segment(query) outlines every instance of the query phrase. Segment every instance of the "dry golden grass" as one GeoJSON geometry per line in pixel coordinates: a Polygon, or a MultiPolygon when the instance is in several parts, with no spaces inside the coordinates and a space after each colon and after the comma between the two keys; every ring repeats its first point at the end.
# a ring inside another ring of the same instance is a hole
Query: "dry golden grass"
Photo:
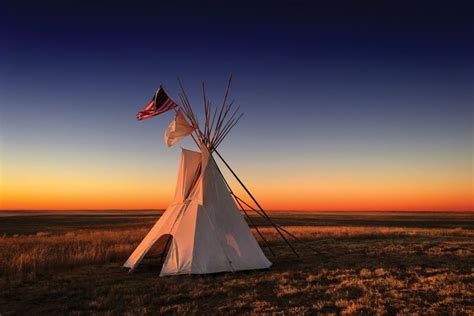
{"type": "MultiPolygon", "coordinates": [[[[396,227],[363,227],[341,226],[291,226],[286,228],[289,231],[298,237],[307,239],[318,238],[383,238],[392,237],[415,236],[459,236],[474,237],[474,230],[465,230],[461,228],[418,228],[396,227]]],[[[278,239],[278,233],[272,228],[268,227],[260,228],[260,230],[274,239],[278,239]]]]}
{"type": "Polygon", "coordinates": [[[65,233],[61,231],[40,231],[34,235],[0,236],[0,314],[124,314],[128,315],[165,313],[178,314],[233,314],[238,313],[335,314],[474,314],[474,230],[451,227],[445,228],[358,226],[287,226],[288,230],[306,241],[320,253],[316,255],[298,244],[298,249],[304,256],[299,259],[295,258],[273,230],[267,226],[261,228],[278,257],[268,257],[275,264],[270,270],[200,276],[159,277],[159,258],[146,258],[135,273],[130,274],[121,269],[121,265],[147,232],[152,222],[147,222],[140,226],[131,228],[121,225],[119,229],[108,228],[80,229],[65,233]]]}
{"type": "MultiPolygon", "coordinates": [[[[82,265],[104,263],[126,258],[134,249],[149,229],[142,229],[112,231],[81,230],[58,235],[51,235],[46,232],[39,232],[35,235],[9,237],[5,236],[0,237],[0,276],[11,276],[17,274],[32,275],[54,269],[69,268],[82,265]]],[[[451,229],[437,229],[386,227],[333,227],[295,226],[286,228],[296,236],[303,239],[352,238],[380,238],[410,236],[457,236],[474,237],[474,231],[455,228],[451,229]]],[[[279,240],[279,235],[273,228],[265,227],[259,229],[269,241],[279,240]]],[[[455,251],[468,255],[472,255],[472,248],[458,247],[455,251]]],[[[435,248],[431,252],[441,251],[435,248]]],[[[459,242],[452,246],[457,247],[459,242]]]]}
{"type": "Polygon", "coordinates": [[[59,235],[49,235],[48,233],[42,232],[32,236],[0,237],[0,275],[9,276],[20,274],[31,276],[42,272],[83,265],[108,262],[123,258],[131,253],[136,245],[143,237],[147,230],[145,229],[140,229],[136,230],[114,231],[97,231],[85,230],[67,233],[59,235]]]}

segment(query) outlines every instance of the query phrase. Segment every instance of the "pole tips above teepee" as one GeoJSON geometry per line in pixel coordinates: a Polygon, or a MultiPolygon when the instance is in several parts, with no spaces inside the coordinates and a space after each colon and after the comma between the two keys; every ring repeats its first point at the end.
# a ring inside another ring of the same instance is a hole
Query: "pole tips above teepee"
{"type": "Polygon", "coordinates": [[[208,148],[211,153],[213,151],[218,147],[244,114],[239,111],[240,107],[234,105],[234,101],[228,101],[233,76],[230,75],[222,102],[220,106],[213,109],[211,102],[207,99],[204,81],[201,85],[203,99],[204,117],[204,125],[202,130],[196,115],[192,108],[188,97],[180,79],[178,77],[178,82],[181,89],[179,96],[181,103],[180,105],[184,113],[196,130],[196,136],[198,140],[208,148]]]}

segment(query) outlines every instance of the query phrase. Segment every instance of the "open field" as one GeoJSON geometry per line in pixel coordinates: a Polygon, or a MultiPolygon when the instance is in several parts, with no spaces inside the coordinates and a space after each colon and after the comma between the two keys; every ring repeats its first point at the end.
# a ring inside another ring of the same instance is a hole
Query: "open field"
{"type": "Polygon", "coordinates": [[[263,222],[255,218],[277,255],[273,257],[263,248],[274,265],[270,270],[200,276],[186,276],[159,278],[160,258],[152,253],[134,273],[128,274],[120,266],[157,219],[160,212],[78,212],[68,215],[63,212],[43,213],[4,212],[0,219],[0,263],[0,314],[91,314],[222,313],[270,313],[283,312],[288,314],[323,313],[358,314],[362,313],[397,314],[421,313],[434,314],[474,314],[474,213],[389,213],[273,212],[271,216],[290,231],[307,241],[319,253],[314,253],[302,245],[295,244],[302,255],[300,259],[294,257],[275,232],[263,222]]]}

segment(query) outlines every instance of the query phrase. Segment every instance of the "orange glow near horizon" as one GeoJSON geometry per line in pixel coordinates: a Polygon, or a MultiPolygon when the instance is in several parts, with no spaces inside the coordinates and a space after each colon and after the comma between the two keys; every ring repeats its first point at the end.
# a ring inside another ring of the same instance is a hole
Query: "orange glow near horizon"
{"type": "MultiPolygon", "coordinates": [[[[308,175],[306,179],[300,175],[273,177],[265,180],[265,176],[255,176],[245,181],[263,207],[269,210],[369,211],[473,211],[473,196],[469,181],[469,175],[449,181],[444,177],[429,177],[422,183],[417,179],[393,176],[385,178],[362,176],[344,179],[334,173],[332,178],[328,177],[318,180],[308,175]]],[[[175,182],[175,172],[170,170],[162,177],[163,181],[157,181],[152,174],[138,174],[124,173],[114,176],[107,176],[91,171],[80,170],[59,173],[16,169],[4,173],[2,179],[0,206],[2,210],[70,210],[107,209],[165,209],[172,198],[175,182]]],[[[246,197],[245,193],[233,179],[229,181],[239,196],[246,197]]]]}
{"type": "MultiPolygon", "coordinates": [[[[260,204],[268,210],[336,211],[472,211],[472,201],[460,194],[438,198],[428,195],[424,200],[422,196],[408,196],[394,195],[390,197],[382,196],[374,198],[355,196],[351,194],[344,194],[344,197],[331,195],[310,197],[304,196],[299,199],[291,199],[288,195],[282,194],[277,198],[273,196],[279,193],[269,195],[257,195],[260,204]]],[[[165,209],[171,198],[171,194],[141,194],[139,199],[132,196],[116,195],[112,193],[104,195],[84,194],[68,192],[60,192],[45,195],[38,192],[34,194],[24,194],[12,192],[4,193],[1,205],[1,210],[88,210],[111,209],[165,209]]],[[[251,204],[250,198],[246,198],[247,202],[251,204]]]]}
{"type": "MultiPolygon", "coordinates": [[[[308,151],[300,155],[273,156],[269,160],[264,153],[254,152],[249,156],[227,150],[228,161],[264,208],[270,210],[369,211],[473,211],[472,167],[470,157],[464,154],[453,156],[448,149],[439,151],[437,155],[412,151],[395,156],[386,154],[379,156],[367,154],[361,158],[356,159],[345,154],[324,156],[319,153],[317,159],[312,158],[317,154],[308,151]]],[[[38,147],[16,149],[15,155],[4,155],[0,167],[0,210],[73,210],[106,209],[165,209],[173,198],[178,168],[179,148],[171,150],[163,149],[159,154],[122,154],[119,150],[105,154],[96,149],[77,149],[66,147],[50,151],[38,147]],[[157,164],[155,156],[160,156],[157,164]],[[36,153],[33,158],[30,151],[36,153]]],[[[221,165],[224,175],[237,195],[251,202],[232,175],[221,165]]]]}

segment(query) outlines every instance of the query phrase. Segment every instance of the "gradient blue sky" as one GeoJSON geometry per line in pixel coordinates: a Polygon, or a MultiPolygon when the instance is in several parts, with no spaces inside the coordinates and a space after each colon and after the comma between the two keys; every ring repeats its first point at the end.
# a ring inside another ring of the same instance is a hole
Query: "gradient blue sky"
{"type": "MultiPolygon", "coordinates": [[[[179,150],[178,146],[170,150],[162,144],[162,134],[173,117],[170,113],[141,123],[135,120],[135,113],[149,100],[157,86],[162,83],[175,97],[178,91],[177,76],[182,79],[196,107],[201,105],[200,82],[205,80],[211,100],[219,105],[229,73],[234,75],[232,96],[246,114],[220,150],[270,208],[299,209],[430,209],[441,210],[472,209],[473,81],[474,31],[470,7],[461,1],[446,7],[442,2],[335,2],[331,5],[312,5],[310,1],[262,2],[257,8],[246,2],[219,3],[213,2],[163,4],[129,7],[118,2],[66,5],[61,2],[40,3],[6,2],[0,21],[0,119],[2,208],[165,208],[172,194],[179,150]],[[129,198],[112,203],[111,199],[122,194],[129,198]],[[89,198],[90,203],[78,203],[89,198]]],[[[182,146],[193,147],[188,140],[182,146]]]]}

